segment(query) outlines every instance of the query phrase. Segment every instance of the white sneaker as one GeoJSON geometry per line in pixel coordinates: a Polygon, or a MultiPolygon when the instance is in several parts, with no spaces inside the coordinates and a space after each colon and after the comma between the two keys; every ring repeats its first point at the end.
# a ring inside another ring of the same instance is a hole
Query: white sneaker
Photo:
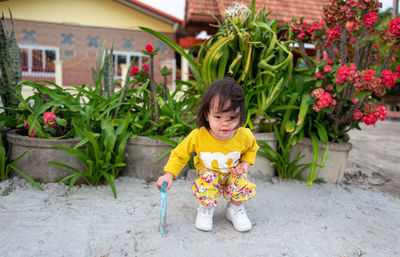
{"type": "Polygon", "coordinates": [[[231,222],[232,222],[233,226],[237,231],[244,232],[249,230],[253,227],[248,217],[245,209],[243,204],[240,206],[236,206],[230,203],[229,203],[226,210],[226,218],[231,222]]]}
{"type": "Polygon", "coordinates": [[[213,220],[214,207],[212,206],[208,206],[201,204],[200,204],[197,211],[197,219],[196,217],[195,227],[200,230],[206,231],[210,231],[212,230],[213,220]]]}

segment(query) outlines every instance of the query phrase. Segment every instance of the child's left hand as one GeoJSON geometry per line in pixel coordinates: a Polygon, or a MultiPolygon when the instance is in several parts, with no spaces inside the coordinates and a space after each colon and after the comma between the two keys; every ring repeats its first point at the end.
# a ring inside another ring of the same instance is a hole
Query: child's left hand
{"type": "Polygon", "coordinates": [[[241,161],[243,162],[240,162],[237,166],[230,169],[230,173],[234,175],[239,175],[245,173],[247,174],[248,172],[248,167],[251,165],[247,162],[245,161],[241,161]]]}

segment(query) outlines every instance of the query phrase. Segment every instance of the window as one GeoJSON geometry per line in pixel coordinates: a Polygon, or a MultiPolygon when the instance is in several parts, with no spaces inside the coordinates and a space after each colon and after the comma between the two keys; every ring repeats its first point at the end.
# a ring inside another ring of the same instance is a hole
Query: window
{"type": "Polygon", "coordinates": [[[129,65],[132,60],[135,59],[133,67],[134,66],[138,67],[140,71],[142,69],[142,65],[146,64],[148,65],[150,60],[149,56],[145,55],[141,53],[127,52],[114,52],[114,57],[113,61],[114,65],[114,79],[122,79],[121,66],[121,64],[124,64],[129,65]]]}
{"type": "Polygon", "coordinates": [[[59,59],[59,49],[56,47],[46,47],[30,46],[26,46],[20,45],[21,52],[22,70],[24,76],[40,76],[55,77],[55,68],[54,61],[59,59]]]}

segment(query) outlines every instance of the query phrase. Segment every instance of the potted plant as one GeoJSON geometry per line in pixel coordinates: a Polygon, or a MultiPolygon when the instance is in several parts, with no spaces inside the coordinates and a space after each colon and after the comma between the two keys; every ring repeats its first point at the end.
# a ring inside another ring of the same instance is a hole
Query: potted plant
{"type": "Polygon", "coordinates": [[[104,47],[99,50],[97,65],[97,70],[93,70],[93,77],[95,81],[95,88],[84,84],[80,87],[73,86],[73,90],[62,87],[50,82],[46,85],[27,81],[21,81],[16,91],[19,96],[19,108],[15,110],[19,117],[17,126],[20,130],[8,132],[7,138],[11,145],[11,159],[15,158],[28,148],[34,148],[14,166],[28,173],[33,177],[45,182],[68,181],[70,186],[78,182],[93,185],[104,183],[109,184],[116,198],[116,191],[112,181],[119,176],[124,164],[124,154],[126,143],[131,134],[128,128],[132,118],[130,111],[135,99],[126,85],[119,91],[115,93],[113,75],[109,75],[112,61],[112,51],[106,51],[103,63],[104,47]],[[28,98],[24,98],[19,89],[22,85],[32,87],[34,94],[28,98]],[[104,89],[102,84],[104,79],[104,89]]]}
{"type": "MultiPolygon", "coordinates": [[[[242,87],[246,97],[247,115],[246,126],[254,131],[257,140],[269,144],[274,148],[276,147],[276,139],[271,124],[281,118],[275,115],[275,111],[278,106],[276,101],[289,81],[292,67],[292,54],[285,45],[280,42],[277,37],[278,30],[277,21],[266,19],[269,14],[265,14],[265,9],[255,10],[255,1],[253,0],[250,8],[237,3],[226,11],[223,24],[218,24],[218,31],[202,44],[194,47],[187,53],[178,45],[159,33],[147,28],[139,27],[143,30],[155,35],[188,60],[191,71],[196,80],[196,84],[203,88],[213,81],[229,76],[237,80],[242,87]],[[198,49],[197,59],[193,58],[192,53],[196,49],[198,49]],[[259,133],[261,132],[273,132],[271,133],[259,133]]],[[[250,168],[250,174],[258,176],[274,176],[274,171],[268,159],[258,157],[255,165],[250,168]]]]}
{"type": "Polygon", "coordinates": [[[293,147],[293,155],[300,151],[307,155],[303,162],[310,162],[307,178],[307,184],[311,185],[314,180],[319,177],[331,183],[340,183],[343,176],[348,152],[351,148],[348,133],[351,129],[361,129],[359,124],[373,125],[379,120],[384,120],[386,115],[386,108],[378,103],[377,99],[385,94],[387,89],[393,87],[400,72],[398,62],[393,56],[399,53],[400,33],[400,18],[394,18],[384,30],[377,30],[375,26],[377,22],[378,11],[381,6],[380,2],[376,0],[345,1],[341,0],[334,0],[323,8],[324,18],[321,22],[317,22],[309,25],[294,19],[290,26],[289,37],[299,45],[301,55],[293,74],[293,83],[297,85],[300,95],[307,95],[309,107],[304,123],[304,129],[294,135],[295,141],[300,143],[293,147]],[[309,57],[304,51],[304,42],[311,42],[315,45],[316,57],[309,57]],[[335,157],[333,148],[337,148],[343,158],[341,164],[335,157]],[[299,149],[300,144],[305,144],[305,148],[299,149]]]}

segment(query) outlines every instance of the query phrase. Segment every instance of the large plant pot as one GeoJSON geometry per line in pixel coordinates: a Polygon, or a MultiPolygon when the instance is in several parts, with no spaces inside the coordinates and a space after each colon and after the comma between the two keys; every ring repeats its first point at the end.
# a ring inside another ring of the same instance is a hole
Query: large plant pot
{"type": "MultiPolygon", "coordinates": [[[[255,162],[255,164],[249,167],[249,176],[253,178],[268,178],[273,177],[275,173],[275,169],[274,166],[272,166],[270,161],[266,158],[262,156],[257,154],[255,162]]],[[[271,146],[275,151],[276,149],[277,144],[277,140],[275,134],[276,133],[254,133],[254,135],[257,141],[262,141],[266,143],[271,146]]]]}
{"type": "MultiPolygon", "coordinates": [[[[52,139],[34,138],[18,134],[16,129],[8,131],[7,136],[7,140],[11,149],[11,160],[15,159],[27,150],[31,149],[25,156],[16,162],[15,166],[27,175],[36,180],[47,183],[52,182],[56,182],[68,175],[72,174],[72,171],[48,163],[49,161],[60,162],[80,170],[84,170],[84,167],[79,159],[73,156],[65,155],[66,151],[50,145],[51,144],[63,145],[71,147],[75,146],[81,139],[52,139]]],[[[11,175],[17,175],[14,171],[11,175]]]]}
{"type": "MultiPolygon", "coordinates": [[[[125,149],[126,159],[126,166],[123,168],[122,175],[135,177],[149,181],[155,181],[160,175],[164,174],[163,168],[166,164],[169,158],[170,154],[168,154],[156,163],[152,163],[168,150],[172,150],[173,147],[157,139],[153,139],[148,137],[142,136],[137,136],[129,139],[125,149]]],[[[180,172],[179,176],[185,176],[188,169],[188,165],[180,172]]],[[[176,141],[179,139],[171,139],[176,141]]]]}
{"type": "MultiPolygon", "coordinates": [[[[345,171],[348,155],[352,147],[352,143],[328,143],[329,152],[327,160],[324,167],[321,170],[317,178],[323,179],[327,183],[333,184],[337,184],[342,182],[345,171]]],[[[312,140],[309,138],[304,138],[302,142],[298,143],[291,148],[290,155],[290,161],[294,160],[298,153],[305,156],[297,163],[302,164],[310,163],[312,161],[313,151],[312,140]]],[[[324,151],[326,147],[322,142],[319,142],[319,160],[321,160],[324,151]]],[[[307,179],[307,178],[311,169],[307,168],[301,175],[302,179],[307,179]]],[[[316,173],[319,168],[317,167],[316,173]]]]}

